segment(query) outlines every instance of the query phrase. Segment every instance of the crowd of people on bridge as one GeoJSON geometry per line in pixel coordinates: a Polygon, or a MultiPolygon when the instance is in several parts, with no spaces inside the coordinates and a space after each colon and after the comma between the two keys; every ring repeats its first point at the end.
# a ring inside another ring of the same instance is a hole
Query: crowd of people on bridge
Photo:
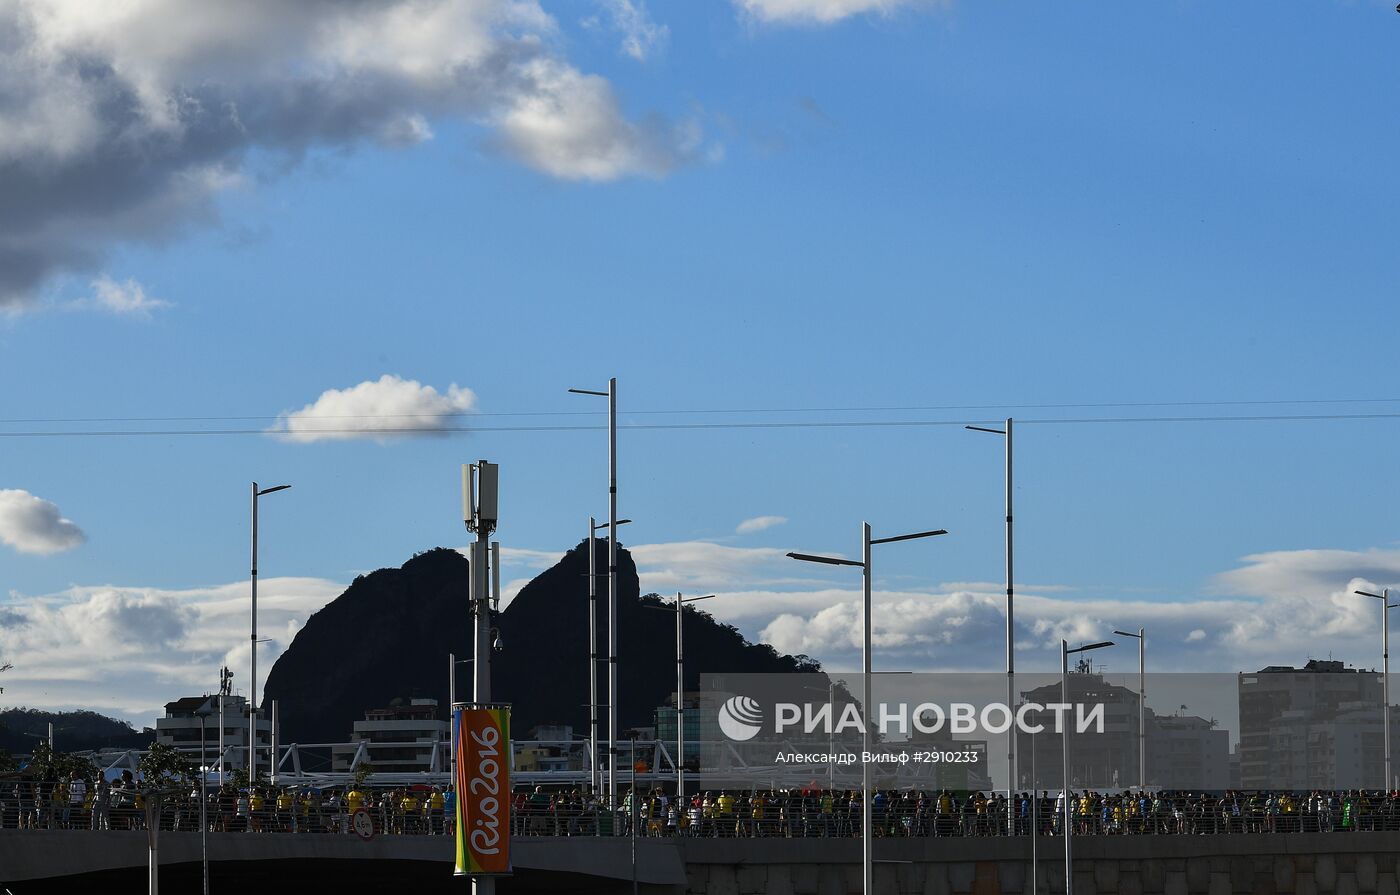
{"type": "MultiPolygon", "coordinates": [[[[580,789],[550,793],[538,786],[533,793],[515,793],[514,832],[519,835],[589,835],[629,832],[633,822],[638,836],[758,837],[859,837],[864,815],[861,792],[803,789],[699,792],[679,802],[660,788],[626,793],[614,819],[580,789]]],[[[1070,810],[1073,835],[1177,835],[1400,830],[1400,792],[1351,791],[1289,792],[1072,792],[1070,810]]],[[[903,837],[1028,835],[1033,829],[1040,835],[1060,836],[1065,822],[1063,794],[1020,792],[1009,800],[1004,792],[946,791],[878,790],[871,797],[872,830],[875,836],[903,837]]]]}
{"type": "Polygon", "coordinates": [[[169,831],[199,831],[203,819],[211,832],[346,833],[353,814],[365,811],[375,833],[442,835],[452,833],[455,794],[451,788],[424,784],[375,789],[365,786],[332,787],[277,786],[267,783],[241,788],[229,783],[208,787],[202,799],[199,784],[186,788],[164,787],[157,799],[127,771],[111,782],[102,774],[90,779],[74,774],[61,781],[17,780],[0,784],[0,827],[11,829],[128,830],[146,829],[152,822],[169,831]]]}
{"type": "MultiPolygon", "coordinates": [[[[455,794],[451,788],[426,784],[382,787],[355,784],[325,787],[259,785],[242,788],[227,783],[211,787],[165,788],[157,800],[127,772],[114,780],[73,775],[59,781],[0,781],[0,827],[9,829],[136,830],[157,822],[162,830],[199,831],[202,811],[210,832],[350,833],[354,816],[365,814],[374,835],[449,835],[454,832],[455,794]]],[[[581,789],[519,786],[511,794],[512,833],[523,836],[637,835],[655,837],[852,837],[861,835],[864,812],[860,790],[770,789],[699,791],[679,800],[661,787],[627,790],[615,807],[581,789]]],[[[1069,806],[1074,835],[1172,835],[1373,831],[1400,830],[1400,792],[1363,791],[1251,792],[1118,791],[1111,792],[1073,791],[1069,806]]],[[[977,837],[1018,835],[1062,836],[1065,815],[1064,794],[1022,792],[1009,799],[1004,792],[875,790],[870,806],[875,837],[977,837]]]]}

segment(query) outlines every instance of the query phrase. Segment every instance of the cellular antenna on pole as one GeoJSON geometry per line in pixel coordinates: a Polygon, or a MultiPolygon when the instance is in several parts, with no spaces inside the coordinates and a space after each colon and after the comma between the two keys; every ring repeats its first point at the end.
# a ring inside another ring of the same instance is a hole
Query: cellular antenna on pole
{"type": "MultiPolygon", "coordinates": [[[[492,636],[491,611],[499,600],[499,546],[489,541],[498,521],[498,499],[499,465],[481,460],[462,467],[463,515],[467,529],[477,536],[470,549],[470,581],[469,596],[474,623],[473,676],[472,702],[479,707],[491,704],[491,667],[492,636]]],[[[473,891],[479,895],[494,895],[494,878],[490,876],[474,876],[473,891]]]]}

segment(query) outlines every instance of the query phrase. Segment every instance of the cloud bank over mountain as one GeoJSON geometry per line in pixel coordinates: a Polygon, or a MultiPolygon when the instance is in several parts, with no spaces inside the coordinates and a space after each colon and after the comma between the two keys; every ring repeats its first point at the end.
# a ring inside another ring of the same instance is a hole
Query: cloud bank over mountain
{"type": "MultiPolygon", "coordinates": [[[[1378,609],[1350,591],[1400,585],[1400,549],[1280,551],[1249,556],[1211,584],[1229,596],[1174,599],[1083,597],[1063,588],[1022,585],[1016,600],[1018,669],[1045,672],[1057,667],[1059,638],[1077,642],[1104,639],[1116,628],[1147,628],[1150,670],[1232,672],[1329,656],[1363,667],[1378,666],[1378,609]]],[[[216,687],[218,667],[231,666],[240,691],[247,687],[248,583],[243,581],[179,590],[128,586],[76,586],[49,596],[12,595],[0,608],[0,656],[16,665],[6,676],[6,702],[52,708],[92,708],[148,724],[167,700],[216,687]]],[[[783,653],[812,655],[831,672],[850,671],[860,666],[860,591],[854,579],[797,577],[811,569],[791,561],[779,547],[740,548],[701,541],[629,546],[637,567],[641,592],[719,594],[704,607],[719,620],[783,653]]],[[[877,580],[874,617],[878,669],[918,671],[995,671],[1002,667],[1005,618],[1001,584],[958,582],[921,589],[888,587],[877,580]]],[[[340,594],[345,584],[318,578],[272,578],[259,583],[260,630],[273,640],[259,651],[260,666],[268,669],[310,615],[340,594]]],[[[502,605],[563,553],[516,548],[503,551],[507,575],[513,580],[502,605]]],[[[1095,656],[1112,671],[1134,670],[1137,652],[1130,644],[1095,656]]],[[[692,656],[698,670],[714,672],[700,655],[692,656]]]]}

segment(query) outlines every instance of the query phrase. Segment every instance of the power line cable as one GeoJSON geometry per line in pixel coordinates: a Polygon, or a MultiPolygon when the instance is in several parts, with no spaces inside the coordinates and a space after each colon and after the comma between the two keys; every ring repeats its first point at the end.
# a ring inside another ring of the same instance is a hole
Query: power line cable
{"type": "MultiPolygon", "coordinates": [[[[567,432],[604,430],[606,425],[538,425],[534,426],[460,426],[287,429],[187,429],[35,430],[0,433],[1,438],[92,437],[145,436],[161,437],[267,435],[294,438],[298,436],[356,436],[506,432],[567,432]]],[[[859,428],[884,428],[988,425],[1002,422],[996,419],[961,419],[957,420],[885,420],[631,424],[618,426],[631,431],[859,428]]],[[[1150,416],[1017,419],[1019,425],[1037,425],[1245,422],[1322,421],[1400,419],[1400,413],[1353,413],[1349,414],[1298,414],[1154,417],[1150,416]]]]}
{"type": "MultiPolygon", "coordinates": [[[[1380,404],[1400,404],[1400,398],[1357,398],[1353,399],[1286,399],[1264,400],[1067,403],[1026,403],[887,406],[729,408],[647,409],[624,411],[627,416],[663,415],[711,415],[767,413],[797,414],[808,413],[928,412],[972,410],[1102,409],[1150,407],[1304,406],[1317,405],[1380,404]]],[[[152,422],[230,422],[275,421],[290,415],[285,412],[272,415],[104,417],[30,418],[0,419],[0,424],[152,422]]],[[[593,410],[550,411],[473,411],[469,410],[440,413],[316,414],[318,419],[396,419],[431,418],[601,416],[607,411],[593,410]]]]}

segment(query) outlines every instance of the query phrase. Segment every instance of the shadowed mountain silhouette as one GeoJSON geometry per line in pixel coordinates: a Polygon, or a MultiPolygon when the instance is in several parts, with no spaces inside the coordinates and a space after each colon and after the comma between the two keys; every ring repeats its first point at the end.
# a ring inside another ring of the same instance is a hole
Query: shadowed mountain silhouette
{"type": "MultiPolygon", "coordinates": [[[[448,655],[472,659],[471,617],[467,605],[468,560],[455,550],[439,548],[415,556],[398,569],[384,569],[357,578],[341,596],[311,616],[272,669],[266,681],[264,701],[277,698],[284,743],[344,742],[366,709],[387,706],[394,697],[436,697],[446,718],[448,655]]],[[[588,720],[588,650],[587,545],[585,540],[528,584],[494,620],[504,648],[492,654],[493,701],[511,702],[513,735],[522,740],[536,724],[571,723],[577,736],[586,736],[588,720]]],[[[640,596],[636,567],[628,551],[619,547],[619,720],[621,727],[651,726],[657,706],[668,704],[675,689],[675,623],[669,600],[640,596]]],[[[749,644],[737,630],[691,608],[685,614],[688,691],[698,689],[701,673],[783,673],[820,671],[809,658],[782,655],[766,644],[749,644]]],[[[599,702],[607,699],[607,580],[600,577],[597,620],[599,702]]],[[[458,665],[458,700],[470,698],[471,664],[458,665]]],[[[607,541],[595,541],[597,569],[607,569],[607,541]]],[[[600,708],[600,722],[606,727],[606,708],[600,708]]]]}
{"type": "Polygon", "coordinates": [[[55,726],[55,743],[59,752],[71,752],[107,748],[144,749],[156,738],[153,729],[136,730],[129,723],[88,710],[58,712],[22,707],[0,710],[0,750],[15,754],[28,754],[47,737],[48,724],[55,726]]]}

